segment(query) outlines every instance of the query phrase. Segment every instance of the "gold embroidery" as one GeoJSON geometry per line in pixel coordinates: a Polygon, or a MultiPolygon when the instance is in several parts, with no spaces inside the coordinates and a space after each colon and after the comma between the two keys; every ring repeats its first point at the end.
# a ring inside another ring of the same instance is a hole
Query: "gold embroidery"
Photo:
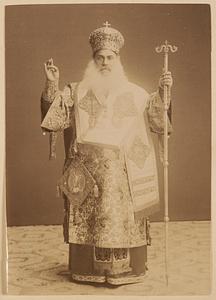
{"type": "Polygon", "coordinates": [[[133,94],[130,92],[126,92],[116,97],[116,99],[113,105],[113,113],[112,122],[115,127],[119,127],[121,124],[122,119],[125,117],[132,117],[136,115],[137,113],[136,107],[133,100],[133,94]]]}
{"type": "Polygon", "coordinates": [[[98,100],[94,94],[90,89],[85,96],[79,101],[79,107],[89,114],[89,126],[90,128],[94,128],[96,124],[97,120],[104,108],[103,107],[98,100]]]}
{"type": "Polygon", "coordinates": [[[72,106],[68,106],[62,94],[58,93],[55,98],[55,99],[52,104],[43,121],[42,122],[41,127],[46,128],[46,129],[55,131],[67,128],[71,125],[72,113],[72,106]]]}
{"type": "Polygon", "coordinates": [[[129,266],[130,262],[130,257],[129,248],[114,248],[113,251],[113,260],[112,267],[109,273],[109,275],[119,274],[122,273],[129,272],[133,269],[129,266]]]}
{"type": "Polygon", "coordinates": [[[79,281],[97,282],[104,282],[106,281],[106,277],[104,276],[88,275],[82,275],[76,274],[72,274],[72,279],[79,281]]]}
{"type": "Polygon", "coordinates": [[[71,201],[71,202],[74,207],[79,207],[88,195],[92,190],[92,189],[95,184],[95,180],[87,169],[78,158],[71,160],[70,164],[67,168],[63,175],[60,179],[58,183],[58,184],[60,188],[64,193],[71,201]]]}
{"type": "Polygon", "coordinates": [[[42,123],[42,126],[49,129],[56,131],[64,128],[67,121],[67,116],[66,111],[63,107],[63,100],[61,95],[59,95],[54,99],[56,99],[56,103],[53,103],[53,106],[51,106],[49,111],[47,115],[42,123]]]}
{"type": "Polygon", "coordinates": [[[86,182],[84,174],[82,173],[80,169],[71,169],[71,170],[68,177],[68,186],[69,190],[73,193],[83,192],[85,187],[86,182]]]}
{"type": "Polygon", "coordinates": [[[107,278],[107,282],[114,285],[126,284],[129,283],[142,282],[145,277],[146,276],[142,274],[140,275],[130,275],[126,276],[126,275],[114,277],[113,275],[113,277],[109,277],[107,278]]]}
{"type": "Polygon", "coordinates": [[[111,262],[111,249],[109,248],[101,248],[95,247],[94,250],[94,258],[96,262],[111,262]]]}
{"type": "Polygon", "coordinates": [[[137,180],[132,181],[132,184],[133,186],[146,183],[154,180],[155,179],[155,175],[151,175],[151,176],[144,177],[136,179],[137,180]]]}
{"type": "Polygon", "coordinates": [[[47,80],[45,84],[45,88],[42,94],[42,97],[44,100],[49,102],[52,103],[55,98],[56,94],[56,92],[59,90],[58,85],[58,81],[53,81],[47,80]]]}
{"type": "Polygon", "coordinates": [[[146,160],[151,151],[149,147],[143,143],[140,137],[138,136],[136,136],[133,141],[131,146],[128,152],[128,158],[135,163],[138,168],[142,169],[144,166],[146,160]]]}
{"type": "Polygon", "coordinates": [[[128,249],[126,248],[117,248],[113,249],[114,251],[114,256],[115,260],[117,260],[126,259],[128,255],[128,249]]]}
{"type": "MultiPolygon", "coordinates": [[[[145,219],[134,219],[134,209],[129,188],[126,168],[123,154],[118,150],[103,148],[97,146],[80,144],[78,142],[78,154],[79,158],[94,178],[98,187],[99,193],[99,197],[95,198],[93,191],[93,185],[91,191],[75,213],[74,207],[70,205],[70,211],[68,239],[70,243],[87,244],[103,248],[126,248],[128,247],[146,245],[145,219]],[[78,223],[77,218],[79,214],[81,221],[78,223]]],[[[70,165],[70,163],[65,165],[70,165]]]]}
{"type": "Polygon", "coordinates": [[[146,235],[147,245],[151,246],[149,245],[151,245],[151,240],[152,240],[150,232],[151,225],[148,217],[146,220],[146,235]]]}
{"type": "MultiPolygon", "coordinates": [[[[164,110],[162,101],[158,93],[153,93],[150,97],[147,112],[149,124],[151,131],[160,134],[162,134],[164,130],[164,110]]],[[[172,131],[172,126],[169,119],[168,120],[168,132],[171,133],[172,131]]]]}
{"type": "Polygon", "coordinates": [[[105,24],[104,22],[103,27],[101,27],[96,29],[90,34],[89,39],[92,49],[94,53],[98,50],[101,49],[109,49],[117,53],[119,52],[120,48],[122,48],[124,44],[124,38],[121,33],[117,30],[113,28],[109,27],[110,25],[107,21],[105,24]]]}
{"type": "Polygon", "coordinates": [[[156,187],[154,186],[152,187],[150,187],[137,191],[134,192],[134,197],[136,197],[150,193],[156,190],[156,187]]]}
{"type": "Polygon", "coordinates": [[[115,249],[107,248],[102,248],[94,247],[94,266],[95,270],[96,270],[102,274],[105,272],[110,275],[117,274],[118,274],[131,271],[131,267],[129,266],[130,260],[129,248],[113,248],[115,249]]]}

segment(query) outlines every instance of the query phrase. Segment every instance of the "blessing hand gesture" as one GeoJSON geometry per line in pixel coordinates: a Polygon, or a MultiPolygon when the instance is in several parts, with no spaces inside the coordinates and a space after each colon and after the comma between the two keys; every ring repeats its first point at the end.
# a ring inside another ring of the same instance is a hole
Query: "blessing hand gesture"
{"type": "Polygon", "coordinates": [[[59,78],[59,70],[53,63],[53,59],[51,58],[46,62],[44,64],[44,69],[46,77],[49,81],[57,81],[59,78]]]}

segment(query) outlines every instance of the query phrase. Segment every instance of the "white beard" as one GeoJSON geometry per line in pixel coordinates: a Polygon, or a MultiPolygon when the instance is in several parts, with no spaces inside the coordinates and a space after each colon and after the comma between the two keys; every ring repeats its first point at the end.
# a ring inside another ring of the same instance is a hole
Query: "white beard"
{"type": "Polygon", "coordinates": [[[90,89],[96,92],[100,93],[104,95],[108,95],[110,92],[114,91],[124,85],[128,82],[128,80],[124,72],[123,67],[120,61],[121,60],[118,60],[109,73],[103,74],[99,71],[93,59],[88,64],[84,73],[83,79],[82,80],[80,84],[80,87],[86,89],[90,89]]]}

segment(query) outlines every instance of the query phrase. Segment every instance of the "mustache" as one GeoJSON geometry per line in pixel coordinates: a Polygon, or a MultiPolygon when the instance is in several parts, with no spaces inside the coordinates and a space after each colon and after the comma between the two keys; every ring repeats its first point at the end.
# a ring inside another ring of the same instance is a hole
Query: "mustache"
{"type": "Polygon", "coordinates": [[[100,71],[106,70],[111,71],[111,68],[107,66],[104,66],[100,68],[100,71]]]}

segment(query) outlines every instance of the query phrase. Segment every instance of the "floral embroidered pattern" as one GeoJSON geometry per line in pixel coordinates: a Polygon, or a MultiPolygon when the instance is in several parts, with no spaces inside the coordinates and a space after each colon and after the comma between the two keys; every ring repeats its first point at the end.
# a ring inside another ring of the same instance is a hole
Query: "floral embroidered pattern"
{"type": "Polygon", "coordinates": [[[64,129],[67,119],[67,115],[66,110],[63,104],[61,96],[59,96],[58,100],[57,98],[55,99],[56,103],[52,105],[42,124],[42,126],[51,130],[55,131],[59,130],[64,129]]]}
{"type": "Polygon", "coordinates": [[[115,248],[114,250],[113,248],[113,252],[115,260],[119,260],[126,259],[128,256],[128,249],[126,248],[118,248],[120,249],[115,248]]]}
{"type": "Polygon", "coordinates": [[[117,30],[113,28],[107,27],[109,26],[103,26],[105,27],[98,28],[91,33],[89,37],[89,41],[94,52],[98,50],[103,48],[112,50],[115,52],[119,52],[119,49],[123,47],[124,43],[124,39],[121,33],[117,30]]]}
{"type": "Polygon", "coordinates": [[[128,158],[135,163],[138,168],[142,169],[144,166],[146,160],[151,151],[149,146],[148,146],[144,144],[139,136],[136,136],[134,139],[130,148],[128,151],[128,158]]]}
{"type": "Polygon", "coordinates": [[[96,282],[101,283],[106,281],[106,277],[105,276],[93,275],[86,275],[72,274],[72,279],[79,281],[92,282],[96,282]]]}
{"type": "Polygon", "coordinates": [[[110,261],[114,259],[117,260],[127,259],[129,254],[129,249],[127,248],[112,248],[114,249],[108,248],[101,248],[95,247],[95,257],[96,261],[110,261]]]}
{"type": "Polygon", "coordinates": [[[67,168],[63,175],[60,179],[58,185],[59,187],[69,199],[71,202],[72,206],[76,207],[82,204],[82,203],[85,199],[92,189],[95,183],[94,179],[84,165],[77,159],[73,159],[70,164],[67,168]]]}
{"type": "MultiPolygon", "coordinates": [[[[163,134],[164,130],[164,110],[162,101],[158,93],[154,93],[150,96],[148,106],[147,113],[149,124],[151,131],[159,134],[163,134]]],[[[172,126],[168,118],[168,132],[171,133],[172,131],[172,126]]]]}
{"type": "Polygon", "coordinates": [[[152,187],[147,187],[147,188],[140,190],[134,192],[134,197],[138,197],[143,195],[148,194],[155,191],[156,189],[156,187],[154,186],[150,186],[152,187]]]}
{"type": "Polygon", "coordinates": [[[79,101],[79,107],[89,114],[89,127],[91,128],[95,127],[96,123],[97,120],[103,110],[103,107],[98,100],[94,94],[90,89],[85,96],[79,101]]]}
{"type": "Polygon", "coordinates": [[[137,113],[136,107],[133,100],[133,94],[130,92],[126,92],[116,97],[116,99],[113,105],[113,113],[112,122],[114,126],[119,127],[121,124],[122,119],[126,117],[132,117],[136,115],[137,113]]]}
{"type": "Polygon", "coordinates": [[[130,259],[129,248],[102,248],[94,247],[94,269],[103,274],[105,273],[110,275],[123,273],[125,272],[129,272],[133,269],[129,266],[130,262],[130,259]]]}
{"type": "Polygon", "coordinates": [[[41,125],[43,128],[54,131],[61,130],[67,128],[71,125],[72,114],[73,100],[70,87],[66,86],[62,92],[58,91],[55,94],[54,100],[53,101],[41,125]]]}
{"type": "Polygon", "coordinates": [[[88,195],[79,208],[75,209],[71,206],[68,226],[69,230],[69,235],[68,240],[70,243],[87,244],[102,248],[124,248],[140,246],[146,244],[146,233],[145,218],[134,219],[134,213],[132,200],[129,187],[124,157],[120,150],[116,150],[90,145],[82,144],[78,144],[78,152],[79,158],[92,175],[98,187],[99,193],[99,197],[95,198],[93,189],[88,195]]]}
{"type": "Polygon", "coordinates": [[[132,185],[135,186],[141,184],[142,184],[156,180],[155,179],[155,175],[149,175],[151,176],[142,177],[132,181],[132,185]]]}
{"type": "Polygon", "coordinates": [[[107,278],[107,282],[114,285],[126,284],[130,283],[141,282],[144,280],[145,276],[145,274],[140,274],[142,275],[129,275],[117,276],[113,277],[115,276],[109,277],[107,278]]]}
{"type": "Polygon", "coordinates": [[[101,248],[95,247],[95,257],[96,261],[103,261],[101,262],[107,261],[111,261],[111,253],[112,249],[108,248],[101,248]]]}
{"type": "Polygon", "coordinates": [[[57,91],[59,90],[58,85],[58,81],[54,81],[46,80],[45,86],[44,90],[42,94],[42,97],[44,100],[49,102],[52,103],[55,97],[57,91]]]}

